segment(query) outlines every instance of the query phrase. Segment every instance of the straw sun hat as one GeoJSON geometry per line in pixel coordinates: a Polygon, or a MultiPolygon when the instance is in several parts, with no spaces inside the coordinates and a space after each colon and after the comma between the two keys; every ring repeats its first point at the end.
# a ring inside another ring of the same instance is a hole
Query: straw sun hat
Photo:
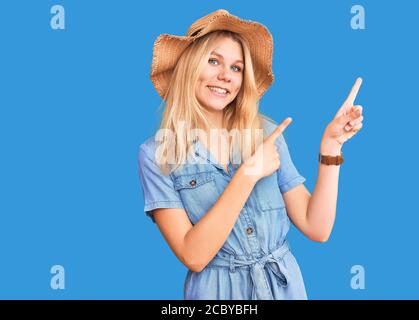
{"type": "Polygon", "coordinates": [[[164,99],[166,94],[174,68],[185,48],[195,40],[215,30],[228,30],[237,33],[247,40],[251,54],[259,95],[262,96],[274,80],[274,76],[272,72],[272,63],[273,41],[272,35],[266,27],[260,23],[249,20],[244,20],[231,14],[224,9],[220,9],[205,16],[193,22],[185,36],[179,36],[167,34],[160,34],[154,43],[152,64],[150,77],[159,95],[164,99]]]}

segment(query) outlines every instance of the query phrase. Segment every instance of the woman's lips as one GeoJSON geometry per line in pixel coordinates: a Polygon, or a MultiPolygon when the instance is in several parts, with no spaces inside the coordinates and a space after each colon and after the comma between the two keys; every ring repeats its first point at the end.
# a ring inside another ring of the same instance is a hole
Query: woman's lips
{"type": "Polygon", "coordinates": [[[208,87],[207,87],[208,89],[214,96],[223,98],[227,97],[229,93],[223,94],[212,90],[208,87]]]}

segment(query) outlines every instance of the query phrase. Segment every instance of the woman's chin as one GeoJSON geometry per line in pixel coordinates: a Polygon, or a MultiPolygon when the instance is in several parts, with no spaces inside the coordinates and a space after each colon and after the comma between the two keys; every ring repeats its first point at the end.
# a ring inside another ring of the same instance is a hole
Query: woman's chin
{"type": "Polygon", "coordinates": [[[221,111],[226,108],[226,107],[230,102],[229,100],[221,101],[219,100],[221,99],[207,99],[201,102],[201,103],[205,108],[206,109],[211,112],[217,112],[221,111]]]}
{"type": "Polygon", "coordinates": [[[223,110],[226,106],[225,104],[209,104],[208,109],[210,110],[208,111],[215,112],[219,112],[223,110]]]}

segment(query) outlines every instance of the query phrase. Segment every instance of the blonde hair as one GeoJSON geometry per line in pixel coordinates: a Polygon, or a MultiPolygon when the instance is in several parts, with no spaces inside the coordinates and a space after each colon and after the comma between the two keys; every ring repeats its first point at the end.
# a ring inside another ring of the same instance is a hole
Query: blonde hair
{"type": "Polygon", "coordinates": [[[259,113],[259,95],[254,75],[253,66],[249,48],[246,40],[238,34],[227,30],[221,30],[212,32],[197,39],[188,46],[182,54],[173,72],[168,89],[164,98],[166,102],[159,131],[163,133],[162,140],[156,153],[156,159],[163,173],[167,173],[175,170],[181,165],[185,163],[193,142],[191,136],[194,129],[198,129],[198,122],[206,125],[206,130],[211,128],[205,116],[205,109],[198,101],[195,94],[195,89],[201,72],[208,60],[215,42],[222,37],[227,37],[241,44],[244,56],[243,80],[239,92],[233,101],[224,108],[224,116],[223,121],[228,131],[242,133],[247,130],[247,135],[240,134],[231,136],[229,159],[233,163],[234,148],[238,148],[242,163],[254,152],[258,144],[262,142],[263,136],[258,129],[262,129],[262,117],[268,118],[259,113]]]}

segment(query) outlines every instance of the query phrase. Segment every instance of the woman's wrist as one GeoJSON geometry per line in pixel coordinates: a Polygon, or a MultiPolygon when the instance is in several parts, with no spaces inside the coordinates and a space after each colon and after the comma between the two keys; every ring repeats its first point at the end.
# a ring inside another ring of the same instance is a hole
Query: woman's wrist
{"type": "Polygon", "coordinates": [[[251,183],[256,184],[261,177],[255,171],[255,167],[251,165],[250,165],[246,162],[245,162],[239,167],[238,172],[239,174],[243,176],[251,183]]]}
{"type": "Polygon", "coordinates": [[[324,155],[336,156],[341,154],[342,145],[340,144],[335,140],[333,140],[323,139],[320,145],[320,152],[323,156],[324,155]]]}

